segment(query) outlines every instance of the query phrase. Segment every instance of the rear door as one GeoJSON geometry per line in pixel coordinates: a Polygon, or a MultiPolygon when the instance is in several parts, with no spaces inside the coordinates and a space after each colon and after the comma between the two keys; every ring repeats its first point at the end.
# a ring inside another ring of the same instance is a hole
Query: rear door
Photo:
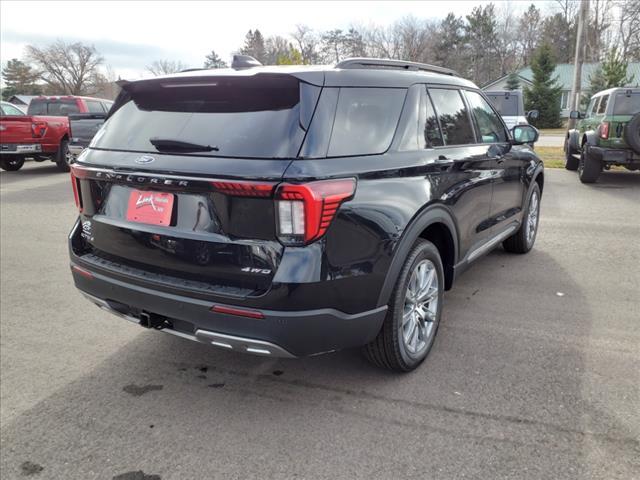
{"type": "Polygon", "coordinates": [[[82,215],[83,242],[78,247],[87,261],[149,280],[209,289],[212,284],[242,295],[258,294],[267,290],[279,264],[282,248],[276,237],[273,193],[285,170],[300,149],[320,88],[304,83],[291,76],[258,74],[250,77],[218,77],[138,82],[125,88],[112,113],[72,171],[76,178],[82,215]]]}
{"type": "Polygon", "coordinates": [[[525,177],[525,170],[529,161],[527,157],[522,155],[519,148],[511,148],[505,127],[499,116],[485,98],[477,92],[466,90],[465,95],[470,107],[478,135],[478,140],[491,162],[493,185],[493,194],[490,218],[490,223],[492,227],[492,235],[497,235],[507,229],[516,227],[522,208],[525,189],[524,181],[525,177]]]}

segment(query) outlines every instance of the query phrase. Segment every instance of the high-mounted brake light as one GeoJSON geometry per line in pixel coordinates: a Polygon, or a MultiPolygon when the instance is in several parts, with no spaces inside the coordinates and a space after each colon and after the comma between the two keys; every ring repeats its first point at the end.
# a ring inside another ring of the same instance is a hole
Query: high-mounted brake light
{"type": "Polygon", "coordinates": [[[44,121],[33,121],[31,127],[32,133],[32,137],[35,138],[39,138],[43,137],[46,132],[48,124],[44,121]]]}
{"type": "Polygon", "coordinates": [[[228,181],[215,181],[211,183],[218,192],[233,196],[258,197],[270,197],[273,191],[274,185],[273,183],[265,183],[245,181],[234,182],[228,181]]]}
{"type": "Polygon", "coordinates": [[[610,125],[609,122],[603,122],[600,126],[600,137],[603,139],[608,139],[609,135],[609,129],[610,125]]]}
{"type": "Polygon", "coordinates": [[[320,181],[303,184],[281,184],[276,191],[278,237],[285,244],[297,245],[310,243],[322,237],[326,232],[336,214],[339,207],[343,202],[353,197],[356,187],[356,179],[344,179],[320,181]]]}

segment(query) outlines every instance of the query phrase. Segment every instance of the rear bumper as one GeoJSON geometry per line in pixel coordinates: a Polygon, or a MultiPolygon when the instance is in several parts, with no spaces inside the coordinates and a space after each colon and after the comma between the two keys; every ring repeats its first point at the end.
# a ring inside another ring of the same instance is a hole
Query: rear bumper
{"type": "Polygon", "coordinates": [[[27,156],[42,153],[42,145],[37,143],[33,144],[24,144],[6,143],[0,145],[0,155],[22,155],[27,156]]]}
{"type": "Polygon", "coordinates": [[[95,304],[131,321],[148,325],[147,318],[163,319],[162,331],[193,340],[232,350],[262,355],[292,357],[305,356],[364,345],[374,339],[380,329],[387,310],[386,306],[356,314],[349,314],[330,308],[299,311],[279,311],[259,309],[264,318],[257,319],[210,311],[218,303],[165,292],[124,282],[96,272],[82,273],[72,269],[74,281],[77,288],[95,304]]]}
{"type": "Polygon", "coordinates": [[[635,153],[630,149],[616,149],[593,146],[589,148],[589,152],[597,159],[604,162],[623,164],[627,164],[640,163],[640,154],[635,153]]]}

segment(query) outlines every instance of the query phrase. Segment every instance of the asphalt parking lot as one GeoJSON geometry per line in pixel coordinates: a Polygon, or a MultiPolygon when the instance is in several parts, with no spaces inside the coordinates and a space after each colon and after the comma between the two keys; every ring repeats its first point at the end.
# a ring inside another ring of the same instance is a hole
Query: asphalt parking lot
{"type": "Polygon", "coordinates": [[[74,291],[68,266],[66,237],[76,215],[68,175],[59,173],[51,163],[27,164],[22,171],[0,173],[1,261],[0,362],[1,478],[154,480],[185,479],[309,478],[454,479],[640,479],[640,173],[606,172],[595,186],[581,185],[573,172],[547,169],[539,237],[535,249],[526,256],[509,255],[498,249],[475,264],[446,295],[441,329],[429,360],[413,374],[397,375],[374,369],[355,350],[300,360],[278,360],[234,354],[156,332],[149,332],[99,310],[74,291]]]}

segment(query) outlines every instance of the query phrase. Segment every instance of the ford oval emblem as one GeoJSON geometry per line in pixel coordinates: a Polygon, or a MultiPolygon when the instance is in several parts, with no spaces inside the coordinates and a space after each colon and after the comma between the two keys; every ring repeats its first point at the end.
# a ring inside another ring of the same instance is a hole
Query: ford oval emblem
{"type": "Polygon", "coordinates": [[[154,157],[145,155],[143,156],[141,156],[135,159],[135,162],[139,164],[145,164],[153,162],[155,159],[154,157]]]}

